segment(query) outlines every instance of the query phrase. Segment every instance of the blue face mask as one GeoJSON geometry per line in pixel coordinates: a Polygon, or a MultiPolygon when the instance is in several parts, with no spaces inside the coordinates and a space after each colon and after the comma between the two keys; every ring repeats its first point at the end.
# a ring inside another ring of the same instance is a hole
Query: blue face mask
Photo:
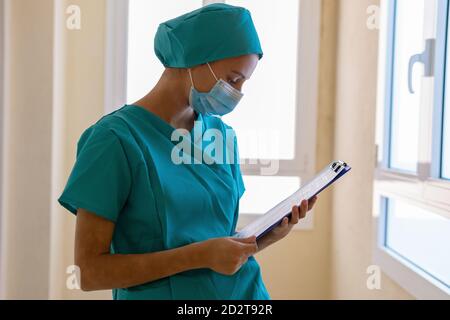
{"type": "Polygon", "coordinates": [[[190,69],[188,70],[192,84],[189,100],[190,104],[195,111],[203,115],[216,115],[221,116],[233,111],[243,96],[241,92],[233,87],[229,84],[221,79],[219,81],[208,63],[209,68],[217,82],[211,91],[205,93],[197,91],[194,86],[190,69]]]}

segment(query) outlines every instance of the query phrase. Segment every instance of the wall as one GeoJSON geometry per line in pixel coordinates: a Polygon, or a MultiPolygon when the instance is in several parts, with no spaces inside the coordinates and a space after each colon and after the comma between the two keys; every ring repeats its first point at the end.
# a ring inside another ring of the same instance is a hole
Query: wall
{"type": "Polygon", "coordinates": [[[4,146],[4,173],[2,184],[4,192],[2,206],[2,255],[7,258],[3,259],[1,267],[2,277],[2,296],[9,298],[47,298],[49,280],[50,255],[48,250],[50,243],[50,219],[51,197],[52,122],[53,54],[52,50],[53,34],[53,2],[48,0],[37,1],[18,1],[7,1],[6,12],[8,23],[7,27],[5,76],[6,80],[4,120],[4,139],[8,142],[4,146]]]}
{"type": "Polygon", "coordinates": [[[5,70],[6,88],[5,92],[4,129],[4,174],[1,182],[3,191],[1,234],[2,255],[0,296],[7,299],[88,298],[111,298],[110,292],[83,293],[66,289],[66,268],[73,263],[74,218],[55,202],[63,187],[74,161],[77,141],[82,131],[103,115],[103,69],[105,2],[100,0],[69,1],[82,8],[82,30],[70,31],[65,27],[66,11],[69,0],[42,0],[38,1],[20,0],[6,0],[6,59],[5,70]]]}
{"type": "Polygon", "coordinates": [[[339,0],[339,9],[336,92],[335,157],[344,159],[352,165],[353,169],[350,175],[340,182],[339,188],[334,189],[332,211],[332,231],[331,244],[332,248],[331,289],[331,297],[337,299],[408,299],[412,297],[386,276],[382,275],[381,290],[368,290],[366,286],[367,275],[366,270],[372,263],[372,185],[375,160],[375,148],[374,144],[377,73],[378,30],[368,30],[366,23],[368,16],[366,10],[369,5],[378,4],[375,0],[339,0]]]}
{"type": "MultiPolygon", "coordinates": [[[[2,226],[1,213],[3,212],[2,208],[3,202],[3,174],[4,170],[3,165],[4,160],[3,159],[4,133],[4,115],[5,93],[5,87],[4,83],[5,77],[5,57],[4,53],[5,31],[6,22],[5,21],[5,9],[4,0],[0,0],[0,258],[2,256],[2,252],[3,248],[1,244],[2,243],[1,239],[2,233],[1,234],[2,226]]],[[[3,281],[3,273],[0,271],[0,288],[3,281]]],[[[0,259],[0,270],[4,267],[1,264],[1,258],[0,259]]],[[[1,288],[0,290],[0,298],[2,295],[1,288]]]]}

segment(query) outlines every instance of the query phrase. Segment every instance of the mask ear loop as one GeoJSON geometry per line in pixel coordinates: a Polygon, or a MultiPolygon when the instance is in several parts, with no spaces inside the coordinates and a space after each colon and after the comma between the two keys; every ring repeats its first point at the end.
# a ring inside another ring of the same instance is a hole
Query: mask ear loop
{"type": "MultiPolygon", "coordinates": [[[[192,76],[191,70],[192,69],[188,68],[188,72],[190,77],[192,87],[195,87],[194,84],[192,76]]],[[[208,66],[216,81],[219,81],[211,67],[209,63],[207,63],[208,66]]]]}
{"type": "Polygon", "coordinates": [[[191,86],[194,87],[194,84],[191,72],[191,70],[189,67],[188,71],[190,78],[191,82],[191,86]]]}
{"type": "Polygon", "coordinates": [[[191,82],[191,88],[189,96],[189,104],[192,105],[192,100],[191,102],[192,96],[192,91],[195,90],[195,89],[192,76],[191,71],[190,67],[189,69],[188,67],[188,71],[191,82]]]}
{"type": "Polygon", "coordinates": [[[216,81],[219,81],[212,69],[209,63],[207,63],[208,66],[216,81]]]}

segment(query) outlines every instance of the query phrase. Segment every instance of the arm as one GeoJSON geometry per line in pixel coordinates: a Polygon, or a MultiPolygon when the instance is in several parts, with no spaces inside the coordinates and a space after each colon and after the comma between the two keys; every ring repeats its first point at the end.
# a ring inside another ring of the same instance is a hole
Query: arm
{"type": "Polygon", "coordinates": [[[77,215],[75,242],[75,263],[80,269],[80,287],[85,291],[130,287],[164,278],[188,270],[202,268],[210,268],[218,272],[226,274],[232,274],[238,270],[248,257],[257,251],[256,240],[247,238],[237,241],[230,238],[219,238],[191,244],[174,249],[157,252],[141,254],[110,254],[109,250],[115,224],[85,210],[79,209],[77,215]]]}
{"type": "Polygon", "coordinates": [[[318,197],[314,197],[308,201],[304,200],[299,206],[294,206],[292,209],[292,215],[290,219],[286,217],[282,220],[281,224],[257,241],[258,247],[258,252],[264,249],[287,236],[292,229],[299,221],[305,217],[307,212],[311,210],[316,202],[317,198],[318,197]]]}

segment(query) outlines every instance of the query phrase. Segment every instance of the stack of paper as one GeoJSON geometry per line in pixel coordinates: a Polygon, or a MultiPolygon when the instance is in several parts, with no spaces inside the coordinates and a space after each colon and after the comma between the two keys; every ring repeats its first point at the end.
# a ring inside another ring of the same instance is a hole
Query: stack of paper
{"type": "Polygon", "coordinates": [[[308,200],[315,196],[342,176],[351,169],[344,161],[334,161],[313,178],[313,179],[301,187],[289,197],[285,199],[259,218],[245,227],[234,235],[235,237],[244,238],[254,235],[259,239],[265,234],[279,224],[284,217],[290,216],[292,207],[300,204],[302,200],[308,200]]]}

